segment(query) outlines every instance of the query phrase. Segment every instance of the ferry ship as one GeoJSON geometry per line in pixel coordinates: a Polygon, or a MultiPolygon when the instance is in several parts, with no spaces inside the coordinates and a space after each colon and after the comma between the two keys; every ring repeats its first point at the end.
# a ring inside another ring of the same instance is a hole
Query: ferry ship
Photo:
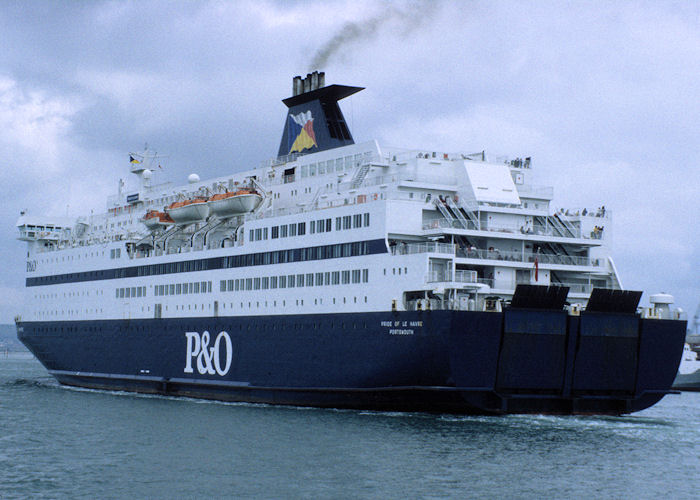
{"type": "Polygon", "coordinates": [[[679,367],[678,373],[673,385],[674,389],[685,391],[700,391],[700,360],[696,351],[692,350],[690,346],[687,343],[684,348],[683,355],[679,367]]]}
{"type": "Polygon", "coordinates": [[[700,392],[700,358],[697,353],[700,352],[700,305],[698,305],[689,327],[686,337],[686,342],[684,349],[677,376],[672,387],[675,389],[683,391],[695,391],[700,392]]]}
{"type": "Polygon", "coordinates": [[[26,297],[16,323],[19,338],[61,384],[221,400],[337,408],[491,414],[517,413],[624,414],[648,408],[669,392],[682,355],[686,324],[666,296],[650,308],[639,308],[640,292],[624,290],[610,254],[611,214],[607,209],[554,209],[552,188],[531,184],[533,163],[529,157],[508,158],[474,154],[386,147],[375,141],[355,143],[338,102],[363,88],[325,83],[324,72],[293,78],[293,96],[283,100],[288,110],[277,157],[252,168],[203,182],[193,173],[183,185],[156,182],[158,156],[148,151],[130,154],[129,169],[137,186],[128,189],[123,181],[103,212],[71,219],[20,214],[19,239],[27,242],[26,297]]]}

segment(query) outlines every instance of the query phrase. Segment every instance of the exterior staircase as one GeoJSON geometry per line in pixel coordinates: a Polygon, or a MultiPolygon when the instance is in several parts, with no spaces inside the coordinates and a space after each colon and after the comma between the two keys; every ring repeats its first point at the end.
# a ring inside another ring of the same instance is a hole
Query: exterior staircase
{"type": "Polygon", "coordinates": [[[357,169],[350,183],[351,188],[358,188],[362,183],[366,177],[370,169],[370,163],[364,163],[357,169]]]}

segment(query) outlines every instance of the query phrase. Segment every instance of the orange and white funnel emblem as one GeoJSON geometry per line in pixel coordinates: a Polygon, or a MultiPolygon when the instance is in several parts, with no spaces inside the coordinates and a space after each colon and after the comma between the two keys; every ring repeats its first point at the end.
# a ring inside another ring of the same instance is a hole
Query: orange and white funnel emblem
{"type": "Polygon", "coordinates": [[[294,115],[289,115],[290,120],[289,125],[290,136],[295,138],[290,150],[289,153],[298,152],[317,146],[317,144],[313,127],[313,119],[311,111],[307,111],[294,115]]]}

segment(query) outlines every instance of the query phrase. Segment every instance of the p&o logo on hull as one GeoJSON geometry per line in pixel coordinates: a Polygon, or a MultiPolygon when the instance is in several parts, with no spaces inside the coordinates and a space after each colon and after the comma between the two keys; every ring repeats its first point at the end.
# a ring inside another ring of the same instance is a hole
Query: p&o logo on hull
{"type": "Polygon", "coordinates": [[[217,375],[222,376],[227,374],[231,366],[233,353],[231,339],[226,331],[221,331],[217,336],[213,344],[213,347],[209,347],[210,339],[210,335],[208,331],[204,331],[201,335],[197,332],[185,332],[187,344],[186,349],[186,361],[184,371],[186,373],[193,373],[194,371],[192,360],[196,357],[196,367],[199,374],[217,375]],[[222,347],[225,352],[223,358],[222,355],[222,347]],[[222,358],[225,362],[222,365],[222,358]]]}

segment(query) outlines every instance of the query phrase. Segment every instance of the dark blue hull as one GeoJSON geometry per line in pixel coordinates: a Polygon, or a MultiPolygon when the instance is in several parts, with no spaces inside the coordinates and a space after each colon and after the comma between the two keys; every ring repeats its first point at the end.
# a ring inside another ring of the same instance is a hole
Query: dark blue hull
{"type": "Polygon", "coordinates": [[[61,384],[223,400],[321,407],[465,413],[494,413],[619,414],[639,411],[654,404],[670,391],[681,358],[686,322],[643,319],[631,314],[591,313],[570,317],[563,311],[509,310],[503,313],[440,311],[251,317],[233,317],[18,323],[18,336],[61,384]]]}

